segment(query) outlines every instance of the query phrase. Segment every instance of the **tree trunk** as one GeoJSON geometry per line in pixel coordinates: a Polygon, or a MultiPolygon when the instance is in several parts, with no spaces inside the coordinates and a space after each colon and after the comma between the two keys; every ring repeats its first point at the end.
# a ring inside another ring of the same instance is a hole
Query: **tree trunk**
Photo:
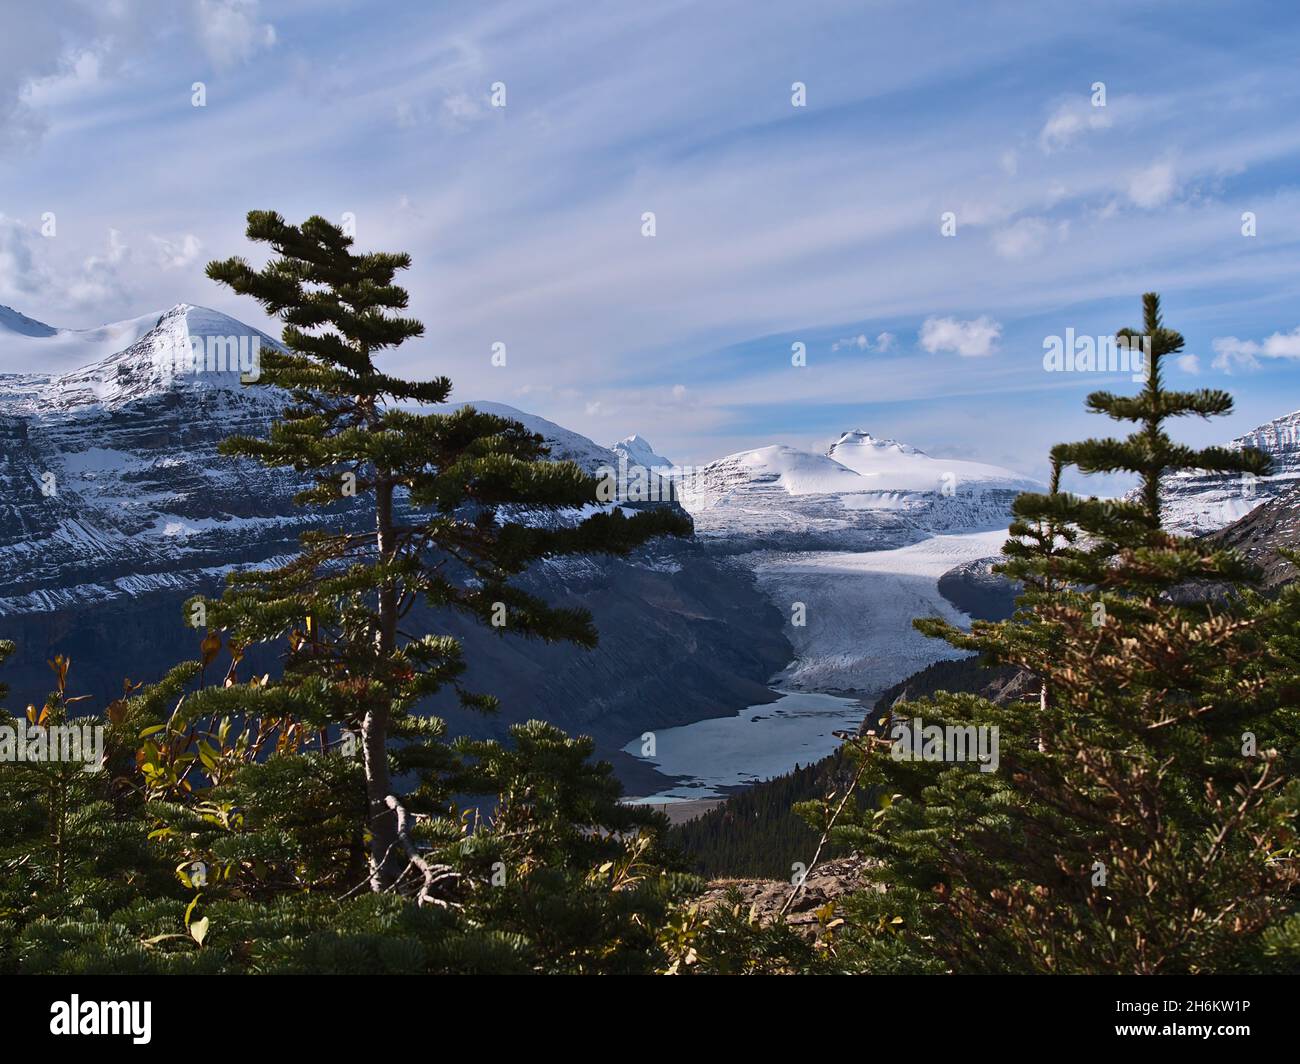
{"type": "MultiPolygon", "coordinates": [[[[404,853],[398,843],[397,814],[388,802],[392,791],[387,762],[389,707],[386,699],[369,707],[362,724],[362,746],[371,837],[370,862],[371,890],[380,891],[392,885],[405,866],[404,853]]],[[[395,555],[392,508],[393,484],[386,471],[378,471],[376,487],[377,540],[379,561],[384,564],[395,555]]],[[[386,656],[396,649],[397,610],[396,589],[391,581],[381,583],[378,608],[379,627],[376,637],[378,651],[386,656]]]]}

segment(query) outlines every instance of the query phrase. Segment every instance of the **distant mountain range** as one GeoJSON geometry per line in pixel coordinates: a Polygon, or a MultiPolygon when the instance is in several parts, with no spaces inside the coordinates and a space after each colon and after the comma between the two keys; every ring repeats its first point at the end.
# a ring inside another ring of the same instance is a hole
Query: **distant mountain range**
{"type": "MultiPolygon", "coordinates": [[[[181,625],[180,603],[195,592],[215,593],[230,569],[269,563],[296,553],[299,534],[312,527],[370,521],[363,507],[342,502],[330,513],[300,510],[291,500],[301,485],[288,473],[217,455],[218,442],[233,433],[262,435],[288,398],[273,388],[242,385],[237,368],[177,375],[167,361],[178,350],[234,337],[273,346],[277,341],[218,311],[184,304],[88,331],[59,329],[0,306],[0,366],[21,371],[0,374],[0,632],[20,645],[4,674],[17,702],[40,700],[51,683],[47,659],[60,652],[73,657],[72,688],[102,703],[120,692],[123,678],[151,680],[176,661],[195,656],[199,635],[181,625]]],[[[558,604],[591,609],[602,639],[594,652],[498,637],[456,617],[425,617],[432,629],[463,637],[472,664],[468,684],[502,697],[503,713],[491,722],[439,705],[463,732],[498,735],[513,720],[541,717],[594,736],[635,794],[659,789],[648,768],[618,751],[643,730],[725,715],[771,698],[767,683],[794,658],[785,616],[754,582],[753,560],[777,552],[878,550],[912,544],[938,533],[1005,528],[1014,496],[1043,485],[998,466],[941,457],[857,429],[845,432],[823,455],[777,444],[745,451],[675,474],[680,503],[695,521],[695,540],[656,542],[628,559],[558,559],[535,566],[522,581],[558,604]]],[[[1300,412],[1278,419],[1233,442],[1271,452],[1279,471],[1253,485],[1210,475],[1170,478],[1169,521],[1184,531],[1216,531],[1265,558],[1275,541],[1294,542],[1300,525],[1300,412]]],[[[475,402],[477,408],[519,420],[546,439],[553,456],[587,468],[673,465],[635,433],[606,448],[555,423],[499,403],[475,402]]],[[[274,669],[273,654],[251,664],[274,669]]]]}
{"type": "MultiPolygon", "coordinates": [[[[218,455],[217,444],[232,433],[263,435],[289,397],[273,388],[243,386],[237,371],[175,374],[166,359],[209,336],[272,339],[221,313],[183,304],[162,312],[84,332],[54,329],[0,307],[0,365],[59,365],[70,350],[91,353],[94,360],[70,372],[0,374],[0,635],[19,644],[3,673],[15,703],[42,700],[53,680],[46,660],[60,652],[72,657],[71,689],[103,703],[121,693],[123,679],[150,680],[184,657],[196,657],[199,634],[182,626],[180,604],[195,592],[218,593],[225,572],[286,558],[297,551],[299,534],[310,527],[372,522],[362,505],[342,502],[329,514],[300,509],[291,498],[303,485],[289,472],[218,455]]],[[[595,651],[502,637],[455,616],[425,617],[432,630],[463,637],[471,665],[466,684],[502,697],[503,713],[490,720],[439,704],[461,732],[498,735],[512,721],[544,716],[570,731],[591,733],[633,790],[650,771],[618,750],[642,731],[729,713],[771,697],[765,681],[788,661],[791,653],[777,614],[745,570],[721,562],[690,541],[664,539],[630,557],[553,559],[531,569],[520,582],[557,604],[591,609],[602,641],[595,651]]],[[[618,464],[619,454],[561,426],[501,404],[477,403],[478,408],[515,418],[547,440],[554,458],[574,460],[590,471],[618,464]]],[[[276,667],[273,653],[249,659],[257,670],[276,667]]]]}
{"type": "Polygon", "coordinates": [[[1014,495],[1026,490],[1041,490],[1044,485],[1009,470],[972,461],[938,458],[895,440],[878,440],[862,430],[845,431],[824,455],[779,445],[744,451],[717,460],[679,480],[681,502],[695,519],[697,534],[713,544],[735,550],[866,550],[910,544],[932,533],[1005,527],[1014,495]]]}

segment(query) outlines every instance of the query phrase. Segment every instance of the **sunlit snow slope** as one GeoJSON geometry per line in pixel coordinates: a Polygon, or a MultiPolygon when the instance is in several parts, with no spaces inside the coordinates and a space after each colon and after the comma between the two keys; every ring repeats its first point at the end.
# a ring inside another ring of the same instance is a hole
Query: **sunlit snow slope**
{"type": "Polygon", "coordinates": [[[863,431],[845,432],[825,456],[781,445],[768,446],[723,457],[678,480],[681,502],[695,519],[698,534],[731,550],[878,549],[913,542],[933,532],[1006,527],[1012,501],[1020,491],[1040,489],[1041,485],[1012,471],[972,461],[937,458],[893,440],[878,441],[863,431]]]}

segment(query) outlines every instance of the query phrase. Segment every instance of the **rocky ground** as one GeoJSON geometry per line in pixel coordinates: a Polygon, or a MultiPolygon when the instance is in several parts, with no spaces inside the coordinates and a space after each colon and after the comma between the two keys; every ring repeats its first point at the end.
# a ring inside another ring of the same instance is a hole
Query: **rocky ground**
{"type": "MultiPolygon", "coordinates": [[[[885,889],[872,883],[871,873],[876,863],[856,855],[825,861],[810,871],[784,919],[788,926],[811,939],[819,938],[825,922],[822,915],[826,906],[849,894],[866,889],[885,889]]],[[[738,895],[742,913],[747,912],[766,926],[781,919],[781,910],[795,888],[789,881],[756,879],[719,879],[711,882],[699,902],[702,913],[721,905],[734,904],[733,898],[738,895]]]]}

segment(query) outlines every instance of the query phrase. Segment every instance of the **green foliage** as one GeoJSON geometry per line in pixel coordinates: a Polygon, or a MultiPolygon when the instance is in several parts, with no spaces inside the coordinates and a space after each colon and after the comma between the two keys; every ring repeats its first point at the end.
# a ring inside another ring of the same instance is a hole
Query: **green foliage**
{"type": "Polygon", "coordinates": [[[944,694],[898,707],[900,717],[921,717],[927,725],[998,728],[999,771],[982,773],[976,765],[893,759],[888,736],[874,736],[865,781],[887,800],[839,830],[841,841],[883,860],[886,895],[863,898],[852,932],[864,962],[881,970],[1165,973],[1249,970],[1293,964],[1296,823],[1300,790],[1295,774],[1300,666],[1294,635],[1300,616],[1300,590],[1291,585],[1272,601],[1249,592],[1250,569],[1231,551],[1170,535],[1160,527],[1160,477],[1187,467],[1262,473],[1267,463],[1254,452],[1193,451],[1171,442],[1162,425],[1170,416],[1224,414],[1232,404],[1224,392],[1170,393],[1161,386],[1161,359],[1182,347],[1182,337],[1162,325],[1157,297],[1147,295],[1144,331],[1153,341],[1144,390],[1131,400],[1099,392],[1088,399],[1091,409],[1141,426],[1131,436],[1057,447],[1051,493],[1019,497],[1004,571],[1026,583],[1020,610],[1007,622],[976,622],[968,634],[934,619],[917,626],[997,663],[1025,669],[1042,681],[1036,699],[1001,706],[977,696],[944,694]],[[1061,493],[1059,471],[1071,463],[1085,472],[1130,470],[1142,478],[1137,501],[1114,503],[1061,493]],[[875,919],[891,911],[902,917],[902,936],[875,919]]]}
{"type": "Polygon", "coordinates": [[[698,903],[678,906],[659,930],[659,943],[667,962],[662,973],[676,975],[744,975],[833,974],[845,971],[833,948],[833,936],[824,937],[820,945],[804,937],[780,921],[764,921],[748,910],[738,892],[733,889],[707,908],[698,903]]]}
{"type": "MultiPolygon", "coordinates": [[[[102,717],[79,718],[79,723],[104,723],[108,736],[100,772],[62,763],[0,763],[0,970],[30,973],[627,973],[655,971],[662,962],[656,936],[670,909],[701,887],[660,848],[661,816],[622,804],[609,764],[591,762],[592,740],[570,738],[541,721],[515,726],[511,746],[461,740],[459,784],[475,790],[487,812],[418,817],[409,833],[422,859],[438,869],[442,895],[435,904],[414,904],[400,881],[385,893],[370,893],[364,841],[365,793],[360,763],[340,750],[301,749],[279,724],[253,720],[197,728],[186,712],[186,699],[159,721],[157,691],[133,688],[102,717]]],[[[163,686],[195,671],[183,666],[163,686]]]]}
{"type": "Polygon", "coordinates": [[[467,837],[462,847],[467,867],[492,886],[474,899],[484,925],[528,936],[539,969],[556,972],[610,973],[647,971],[655,952],[655,933],[671,906],[699,888],[699,881],[674,869],[675,859],[661,849],[659,839],[667,824],[659,813],[618,802],[620,788],[607,762],[591,763],[592,741],[587,738],[572,739],[545,722],[533,721],[511,727],[511,745],[463,741],[458,746],[474,765],[466,780],[475,791],[497,794],[497,803],[482,826],[467,837]]]}
{"type": "Polygon", "coordinates": [[[757,783],[728,798],[723,804],[700,816],[670,829],[669,840],[682,850],[691,869],[706,877],[746,877],[786,879],[796,861],[806,862],[817,846],[818,835],[794,809],[795,805],[822,796],[841,782],[846,770],[845,756],[839,752],[821,761],[796,768],[789,773],[757,783]]]}
{"type": "Polygon", "coordinates": [[[409,383],[380,371],[373,357],[422,334],[422,324],[399,314],[409,299],[393,278],[411,262],[404,254],[355,254],[350,236],[319,216],[293,227],[272,211],[250,212],[247,237],[270,246],[276,256],[258,272],[239,257],[209,264],[209,276],[256,300],[284,321],[283,350],[266,353],[258,385],[288,390],[296,402],[264,439],[232,437],[222,450],[312,478],[297,500],[330,516],[355,498],[374,514],[367,522],[305,533],[300,555],[276,569],[232,574],[221,600],[188,603],[213,632],[225,632],[237,660],[249,643],[287,644],[281,678],[250,686],[232,682],[194,699],[194,713],[291,718],[307,728],[343,727],[360,733],[373,889],[384,889],[405,873],[410,847],[399,826],[408,812],[446,812],[457,766],[438,722],[419,717],[415,706],[448,685],[465,705],[490,711],[496,700],[462,688],[463,648],[451,637],[401,628],[415,603],[456,611],[513,634],[594,646],[596,634],[586,611],[553,607],[509,582],[539,559],[593,552],[626,553],[654,535],[688,533],[689,521],[667,508],[626,517],[619,508],[575,520],[574,509],[597,502],[597,482],[572,463],[550,461],[542,438],[515,422],[467,408],[442,414],[424,408],[447,401],[452,387],[447,377],[409,383]],[[414,790],[398,795],[392,782],[396,770],[414,776],[414,790]],[[390,749],[389,739],[402,739],[399,754],[390,749]]]}
{"type": "Polygon", "coordinates": [[[55,673],[55,689],[43,707],[29,706],[21,718],[0,710],[0,726],[17,731],[17,741],[30,750],[35,737],[72,724],[81,729],[102,728],[103,746],[98,761],[92,760],[93,744],[79,760],[50,760],[48,744],[44,760],[17,759],[10,750],[0,762],[0,972],[15,966],[14,939],[27,925],[65,915],[71,910],[106,911],[142,895],[182,895],[165,855],[149,842],[142,794],[122,773],[135,771],[133,727],[125,722],[124,701],[114,703],[105,716],[70,717],[68,708],[82,699],[67,694],[69,662],[59,656],[50,663],[55,673]]]}
{"type": "MultiPolygon", "coordinates": [[[[668,507],[636,514],[596,507],[596,481],[571,463],[550,462],[543,440],[513,421],[473,411],[429,412],[451,394],[447,378],[405,383],[378,370],[373,356],[422,334],[421,323],[400,315],[408,295],[392,281],[407,255],[352,253],[350,237],[318,217],[295,228],[271,212],[252,212],[247,235],[277,253],[260,272],[237,258],[209,265],[209,274],[284,319],[283,349],[266,353],[259,385],[286,389],[294,403],[265,439],[233,438],[222,449],[312,479],[297,501],[321,513],[297,557],[276,569],[234,573],[220,600],[191,599],[184,618],[206,629],[197,660],[180,664],[154,686],[132,685],[96,719],[108,735],[99,773],[60,763],[0,763],[0,969],[27,972],[589,972],[652,972],[662,961],[654,930],[699,882],[680,873],[659,846],[662,818],[621,804],[610,766],[590,763],[593,744],[536,721],[512,729],[511,744],[449,740],[444,722],[417,711],[423,699],[450,685],[466,705],[490,711],[496,700],[460,687],[465,662],[456,639],[404,628],[415,603],[462,612],[514,634],[593,646],[597,636],[586,612],[552,607],[509,582],[540,559],[588,552],[627,553],[654,535],[688,533],[689,521],[668,507]],[[282,649],[282,675],[241,676],[246,651],[257,642],[282,649]],[[225,676],[207,675],[224,642],[231,655],[225,676]]],[[[63,722],[67,715],[67,661],[55,659],[56,693],[30,724],[63,722]]]]}

